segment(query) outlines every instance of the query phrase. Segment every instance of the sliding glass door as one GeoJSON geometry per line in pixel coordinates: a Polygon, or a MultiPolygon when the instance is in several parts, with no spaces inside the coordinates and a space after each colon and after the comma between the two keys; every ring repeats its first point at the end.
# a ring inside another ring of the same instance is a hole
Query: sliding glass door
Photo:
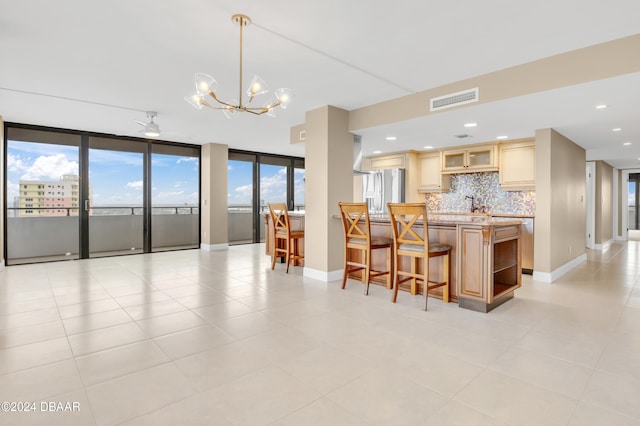
{"type": "Polygon", "coordinates": [[[229,244],[244,244],[254,242],[256,213],[254,199],[255,201],[256,188],[254,182],[254,177],[256,165],[255,155],[238,153],[229,153],[228,168],[228,201],[227,205],[228,213],[228,234],[229,244]]]}
{"type": "Polygon", "coordinates": [[[139,253],[144,252],[144,228],[145,198],[144,159],[147,147],[146,143],[94,137],[89,137],[88,169],[89,183],[88,194],[84,202],[84,212],[88,215],[89,231],[89,257],[95,257],[139,253]]]}
{"type": "Polygon", "coordinates": [[[194,147],[159,144],[152,145],[151,166],[151,250],[155,252],[179,249],[199,248],[200,222],[199,202],[200,160],[200,153],[199,148],[194,147]]]}
{"type": "Polygon", "coordinates": [[[76,259],[80,258],[79,193],[79,170],[81,137],[78,135],[19,128],[8,128],[6,150],[6,246],[7,264],[16,264],[55,260],[76,259]]]}
{"type": "Polygon", "coordinates": [[[199,247],[199,178],[200,147],[94,135],[84,132],[45,130],[28,126],[13,125],[7,126],[6,163],[6,242],[7,264],[31,263],[54,260],[77,259],[180,249],[199,247]]]}

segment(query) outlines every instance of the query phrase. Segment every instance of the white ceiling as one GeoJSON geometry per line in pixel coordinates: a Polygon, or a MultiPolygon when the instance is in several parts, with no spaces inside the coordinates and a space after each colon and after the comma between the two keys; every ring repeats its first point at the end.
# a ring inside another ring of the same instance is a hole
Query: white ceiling
{"type": "MultiPolygon", "coordinates": [[[[227,144],[233,148],[298,156],[304,156],[304,144],[289,144],[289,127],[303,123],[306,111],[325,105],[353,109],[572,50],[640,33],[640,2],[636,0],[542,0],[527,3],[502,0],[439,2],[419,0],[326,0],[320,1],[262,0],[155,2],[148,0],[67,0],[63,2],[0,0],[0,113],[7,121],[136,136],[141,128],[133,120],[145,120],[144,110],[157,110],[162,139],[199,144],[211,142],[227,144]],[[295,93],[294,103],[275,118],[242,115],[228,121],[220,111],[195,110],[182,99],[193,90],[193,73],[199,71],[213,75],[219,83],[218,96],[227,100],[238,96],[238,27],[230,21],[234,13],[245,13],[255,22],[244,30],[245,85],[255,71],[273,87],[290,87],[295,93]]],[[[588,159],[604,159],[617,168],[640,168],[640,73],[457,110],[397,124],[361,131],[365,156],[375,150],[392,151],[488,141],[503,133],[512,138],[533,136],[535,129],[552,127],[587,149],[588,159]],[[592,106],[603,102],[611,107],[597,112],[592,106]],[[461,124],[472,121],[480,126],[466,130],[461,124]],[[473,138],[457,139],[452,135],[469,132],[473,138]],[[399,139],[389,143],[384,137],[394,135],[399,139]]]]}

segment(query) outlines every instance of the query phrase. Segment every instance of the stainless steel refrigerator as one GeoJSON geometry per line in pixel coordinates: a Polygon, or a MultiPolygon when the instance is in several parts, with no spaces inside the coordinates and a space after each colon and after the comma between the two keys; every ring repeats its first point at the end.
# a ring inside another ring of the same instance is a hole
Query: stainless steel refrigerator
{"type": "Polygon", "coordinates": [[[363,174],[363,200],[367,203],[370,214],[387,214],[387,203],[390,202],[396,203],[405,202],[405,169],[389,169],[383,170],[373,171],[367,174],[363,174]]]}

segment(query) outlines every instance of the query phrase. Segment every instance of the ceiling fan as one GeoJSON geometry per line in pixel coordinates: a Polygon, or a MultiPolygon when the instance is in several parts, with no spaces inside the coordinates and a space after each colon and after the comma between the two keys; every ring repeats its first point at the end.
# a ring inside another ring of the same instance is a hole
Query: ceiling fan
{"type": "Polygon", "coordinates": [[[145,127],[138,133],[141,133],[148,137],[159,137],[160,133],[159,125],[153,121],[156,116],[157,118],[157,112],[153,111],[147,111],[146,114],[149,121],[145,122],[137,120],[133,121],[145,127]]]}

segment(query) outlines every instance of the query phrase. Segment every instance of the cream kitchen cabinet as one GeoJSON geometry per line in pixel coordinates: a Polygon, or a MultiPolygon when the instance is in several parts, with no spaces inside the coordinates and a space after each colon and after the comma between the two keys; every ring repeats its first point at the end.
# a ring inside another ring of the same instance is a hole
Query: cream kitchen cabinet
{"type": "Polygon", "coordinates": [[[535,190],[535,141],[532,139],[509,143],[502,143],[499,150],[500,162],[499,180],[501,188],[506,191],[535,190]]]}
{"type": "Polygon", "coordinates": [[[370,170],[375,170],[394,169],[398,168],[402,169],[406,168],[407,160],[407,153],[399,153],[397,154],[392,154],[383,156],[375,157],[371,157],[369,160],[369,164],[370,170]]]}
{"type": "Polygon", "coordinates": [[[442,152],[442,173],[464,173],[479,172],[498,171],[497,145],[482,145],[484,146],[467,147],[463,149],[447,150],[442,152]]]}
{"type": "Polygon", "coordinates": [[[447,174],[442,175],[441,171],[442,157],[440,152],[428,152],[418,155],[418,162],[419,180],[418,191],[421,192],[447,192],[449,189],[450,176],[447,174]]]}

